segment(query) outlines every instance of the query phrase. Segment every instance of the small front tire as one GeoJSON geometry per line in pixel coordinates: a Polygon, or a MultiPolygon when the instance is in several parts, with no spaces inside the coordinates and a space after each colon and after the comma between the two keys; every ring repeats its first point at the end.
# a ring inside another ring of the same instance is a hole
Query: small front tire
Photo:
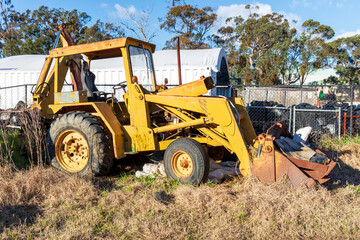
{"type": "Polygon", "coordinates": [[[187,138],[181,138],[172,142],[168,147],[165,152],[164,159],[164,165],[167,176],[173,179],[178,179],[182,183],[191,183],[194,185],[198,185],[206,180],[208,176],[209,170],[209,161],[208,156],[204,148],[200,143],[193,139],[187,138]]]}

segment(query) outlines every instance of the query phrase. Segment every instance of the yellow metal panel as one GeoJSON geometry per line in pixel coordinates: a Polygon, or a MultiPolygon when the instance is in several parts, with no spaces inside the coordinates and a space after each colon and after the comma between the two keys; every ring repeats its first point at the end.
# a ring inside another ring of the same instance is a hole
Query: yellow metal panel
{"type": "Polygon", "coordinates": [[[247,144],[252,145],[254,145],[256,137],[257,137],[256,133],[253,127],[252,123],[245,106],[241,98],[239,97],[235,97],[233,98],[229,98],[229,99],[234,105],[237,110],[241,116],[240,127],[242,131],[247,144]]]}
{"type": "Polygon", "coordinates": [[[152,95],[146,94],[145,97],[146,101],[176,108],[178,108],[205,114],[208,116],[210,121],[220,122],[224,125],[227,125],[231,123],[231,119],[229,113],[231,110],[226,104],[224,109],[224,104],[227,103],[227,99],[220,97],[191,97],[185,96],[187,97],[175,96],[168,96],[152,95]]]}
{"type": "MultiPolygon", "coordinates": [[[[212,146],[223,146],[220,143],[208,137],[194,137],[191,139],[193,139],[199,142],[200,143],[206,144],[212,146]]],[[[159,144],[159,150],[166,150],[166,149],[170,144],[172,142],[177,139],[173,139],[171,140],[160,141],[159,144]]]]}
{"type": "Polygon", "coordinates": [[[125,156],[124,153],[124,134],[122,128],[121,130],[121,125],[114,114],[113,115],[112,109],[110,106],[103,102],[93,102],[91,103],[94,107],[98,114],[99,113],[102,120],[105,124],[108,129],[111,133],[112,134],[114,150],[114,154],[115,158],[119,159],[125,156]]]}
{"type": "Polygon", "coordinates": [[[57,92],[59,92],[59,58],[56,58],[55,61],[55,66],[54,70],[55,68],[54,79],[54,90],[55,94],[57,92]]]}
{"type": "Polygon", "coordinates": [[[176,96],[199,96],[207,93],[209,89],[213,88],[215,86],[212,81],[211,77],[209,77],[198,80],[185,84],[172,88],[161,91],[157,93],[157,95],[176,96]]]}
{"type": "Polygon", "coordinates": [[[130,120],[130,124],[133,129],[133,133],[132,137],[133,147],[135,147],[135,151],[147,151],[156,150],[156,141],[152,130],[150,127],[150,115],[149,111],[148,104],[145,100],[144,94],[143,94],[142,90],[139,85],[135,84],[131,84],[129,88],[129,115],[131,116],[130,120]]]}
{"type": "Polygon", "coordinates": [[[106,58],[117,57],[121,56],[120,48],[123,48],[128,45],[131,44],[138,46],[141,44],[144,44],[144,46],[150,46],[153,53],[155,49],[155,45],[135,39],[131,38],[119,38],[117,39],[97,42],[85,44],[70,46],[61,48],[57,48],[49,51],[51,57],[55,58],[56,57],[68,56],[78,54],[84,54],[88,56],[92,59],[101,59],[106,58]]]}
{"type": "Polygon", "coordinates": [[[69,92],[55,92],[54,95],[54,104],[73,103],[87,102],[87,92],[85,91],[73,91],[69,92]]]}
{"type": "Polygon", "coordinates": [[[112,50],[116,51],[117,49],[117,56],[120,56],[119,51],[120,53],[119,48],[125,46],[126,38],[120,38],[118,39],[110,40],[85,44],[71,46],[59,48],[54,49],[49,51],[50,55],[50,57],[55,57],[68,56],[76,54],[92,54],[96,55],[99,51],[103,52],[106,50],[112,50]]]}

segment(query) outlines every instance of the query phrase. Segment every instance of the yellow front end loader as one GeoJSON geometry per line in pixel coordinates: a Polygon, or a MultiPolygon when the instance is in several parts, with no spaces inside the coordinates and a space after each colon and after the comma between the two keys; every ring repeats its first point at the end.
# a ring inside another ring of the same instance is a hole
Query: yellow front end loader
{"type": "Polygon", "coordinates": [[[165,150],[164,157],[165,170],[168,177],[197,185],[206,180],[209,170],[209,155],[221,156],[232,153],[240,160],[239,169],[244,178],[254,175],[264,182],[274,182],[287,174],[294,186],[306,185],[310,186],[327,181],[324,177],[331,171],[335,164],[323,155],[324,163],[313,163],[311,153],[302,147],[293,151],[283,142],[289,135],[284,124],[276,124],[265,134],[256,136],[250,119],[241,98],[231,98],[202,96],[215,86],[210,77],[202,78],[193,82],[168,89],[157,86],[152,58],[152,54],[155,50],[155,45],[131,38],[123,38],[81,45],[75,45],[65,27],[60,25],[59,30],[63,47],[54,49],[50,51],[33,94],[33,108],[39,109],[45,121],[49,123],[47,138],[49,161],[51,165],[63,171],[83,176],[104,174],[108,172],[114,160],[120,161],[127,156],[135,154],[146,154],[165,150]],[[112,57],[114,61],[123,61],[126,81],[118,84],[124,89],[123,101],[119,101],[112,94],[98,91],[94,82],[94,75],[90,70],[91,62],[112,57]],[[73,91],[68,92],[62,90],[67,73],[71,76],[73,91]],[[300,153],[305,151],[307,158],[299,159],[295,152],[300,153]],[[251,157],[249,149],[253,149],[257,154],[251,157]]]}

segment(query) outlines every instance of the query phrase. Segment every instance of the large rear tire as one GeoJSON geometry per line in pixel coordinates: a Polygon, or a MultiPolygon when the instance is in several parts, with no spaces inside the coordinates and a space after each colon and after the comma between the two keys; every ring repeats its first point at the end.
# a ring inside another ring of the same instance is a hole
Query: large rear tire
{"type": "Polygon", "coordinates": [[[191,183],[194,185],[198,185],[206,180],[208,176],[209,170],[209,161],[208,156],[204,148],[200,143],[195,140],[188,138],[181,138],[172,142],[168,147],[165,152],[164,159],[164,165],[167,176],[173,179],[178,179],[182,183],[191,183]]]}
{"type": "Polygon", "coordinates": [[[67,113],[59,117],[50,126],[46,139],[49,157],[48,160],[52,166],[64,172],[75,174],[81,176],[85,176],[102,175],[108,173],[112,166],[113,162],[113,153],[110,141],[104,128],[96,118],[89,114],[84,112],[77,111],[67,113]]]}

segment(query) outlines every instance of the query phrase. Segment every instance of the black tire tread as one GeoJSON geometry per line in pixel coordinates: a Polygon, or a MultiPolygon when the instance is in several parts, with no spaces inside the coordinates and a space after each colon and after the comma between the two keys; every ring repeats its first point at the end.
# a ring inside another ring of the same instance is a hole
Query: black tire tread
{"type": "Polygon", "coordinates": [[[189,182],[194,185],[198,185],[206,180],[208,176],[209,170],[209,161],[208,156],[204,148],[200,143],[193,139],[189,138],[179,138],[171,143],[168,147],[165,152],[164,159],[164,165],[165,171],[168,177],[175,179],[179,179],[181,183],[185,183],[189,182]],[[188,178],[184,179],[180,179],[173,173],[171,166],[171,158],[174,153],[179,150],[181,150],[186,152],[192,157],[193,161],[194,169],[192,173],[188,178]]]}
{"type": "Polygon", "coordinates": [[[88,165],[81,171],[76,174],[82,176],[104,175],[109,172],[113,164],[113,151],[111,147],[112,145],[105,129],[96,118],[88,113],[80,111],[72,111],[64,114],[53,121],[49,128],[46,140],[49,154],[48,161],[52,166],[64,172],[68,172],[62,168],[56,160],[54,143],[57,137],[63,130],[71,128],[71,129],[80,130],[85,136],[87,138],[90,150],[90,156],[88,165]]]}

